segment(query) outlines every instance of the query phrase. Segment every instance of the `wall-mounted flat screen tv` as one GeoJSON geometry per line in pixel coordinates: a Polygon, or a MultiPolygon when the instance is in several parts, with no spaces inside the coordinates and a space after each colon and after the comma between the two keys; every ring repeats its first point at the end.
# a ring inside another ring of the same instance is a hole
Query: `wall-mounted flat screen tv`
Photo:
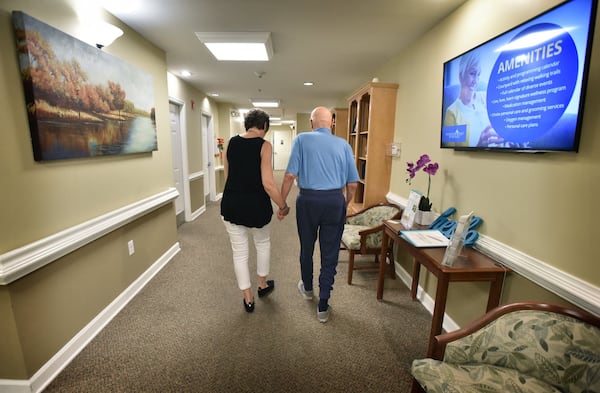
{"type": "Polygon", "coordinates": [[[462,150],[479,150],[533,152],[557,151],[578,152],[588,70],[597,4],[597,0],[572,0],[561,4],[475,48],[444,63],[443,70],[443,83],[441,147],[462,150]]]}

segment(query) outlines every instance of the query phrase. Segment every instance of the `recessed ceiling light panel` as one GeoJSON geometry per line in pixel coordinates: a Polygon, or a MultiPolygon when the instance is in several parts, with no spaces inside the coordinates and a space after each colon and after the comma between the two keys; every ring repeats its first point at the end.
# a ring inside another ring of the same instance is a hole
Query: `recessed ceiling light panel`
{"type": "Polygon", "coordinates": [[[280,100],[264,99],[251,99],[251,102],[254,107],[263,108],[278,108],[280,104],[280,100]]]}
{"type": "Polygon", "coordinates": [[[269,61],[273,53],[272,45],[269,32],[238,32],[234,33],[224,32],[195,32],[197,37],[211,52],[217,60],[224,61],[269,61]]]}

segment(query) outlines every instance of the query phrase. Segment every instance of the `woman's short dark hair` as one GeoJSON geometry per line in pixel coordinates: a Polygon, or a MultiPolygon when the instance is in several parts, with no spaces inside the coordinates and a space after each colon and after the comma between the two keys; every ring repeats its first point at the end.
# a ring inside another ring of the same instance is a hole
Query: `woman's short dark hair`
{"type": "Polygon", "coordinates": [[[253,127],[255,127],[258,129],[264,129],[266,133],[269,128],[269,115],[265,112],[259,109],[253,109],[248,112],[245,117],[244,122],[245,129],[248,130],[253,127]]]}

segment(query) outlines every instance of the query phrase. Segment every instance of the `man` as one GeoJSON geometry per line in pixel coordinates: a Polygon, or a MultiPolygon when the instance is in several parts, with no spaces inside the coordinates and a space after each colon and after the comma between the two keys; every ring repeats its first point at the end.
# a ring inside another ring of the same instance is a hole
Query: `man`
{"type": "MultiPolygon", "coordinates": [[[[300,259],[301,279],[298,284],[299,293],[307,300],[311,300],[313,296],[313,260],[314,246],[318,234],[321,256],[321,267],[319,277],[319,303],[317,309],[317,317],[320,322],[327,322],[331,309],[328,303],[333,286],[338,260],[340,244],[346,216],[347,205],[353,197],[359,178],[350,145],[343,139],[331,134],[333,119],[332,113],[326,107],[317,107],[312,111],[310,121],[313,132],[300,133],[294,140],[281,191],[282,197],[286,199],[293,183],[296,178],[300,189],[296,204],[296,214],[297,226],[300,243],[300,259]]],[[[285,214],[278,212],[280,220],[285,214]]]]}

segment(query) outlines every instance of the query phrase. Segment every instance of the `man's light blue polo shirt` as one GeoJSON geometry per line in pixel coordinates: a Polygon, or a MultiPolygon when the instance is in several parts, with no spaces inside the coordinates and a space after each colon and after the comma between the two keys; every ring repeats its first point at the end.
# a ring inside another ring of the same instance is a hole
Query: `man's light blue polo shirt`
{"type": "Polygon", "coordinates": [[[298,185],[301,189],[322,190],[340,189],[348,183],[357,182],[359,178],[350,145],[343,139],[332,134],[328,128],[318,128],[313,131],[298,134],[292,144],[290,159],[285,171],[298,177],[298,185]]]}

